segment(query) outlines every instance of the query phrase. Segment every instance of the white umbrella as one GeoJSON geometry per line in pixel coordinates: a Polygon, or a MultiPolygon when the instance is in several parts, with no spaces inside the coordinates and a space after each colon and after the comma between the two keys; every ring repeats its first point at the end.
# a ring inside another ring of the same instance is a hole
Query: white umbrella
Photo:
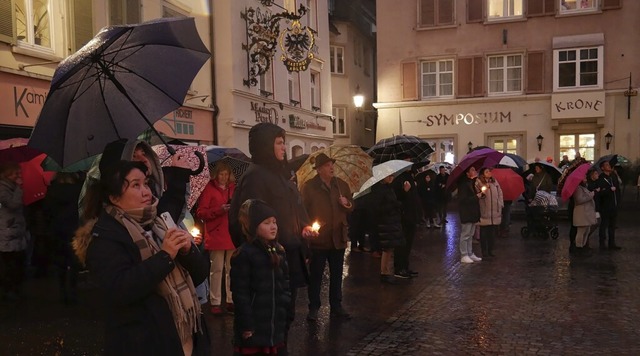
{"type": "Polygon", "coordinates": [[[500,161],[499,164],[505,166],[516,168],[518,168],[518,165],[513,158],[510,157],[505,155],[500,161]]]}
{"type": "Polygon", "coordinates": [[[353,194],[354,199],[358,198],[370,192],[373,185],[379,182],[385,178],[391,175],[396,176],[403,172],[407,170],[411,167],[413,163],[409,161],[399,160],[390,160],[372,167],[373,176],[364,183],[360,189],[360,191],[353,194]]]}

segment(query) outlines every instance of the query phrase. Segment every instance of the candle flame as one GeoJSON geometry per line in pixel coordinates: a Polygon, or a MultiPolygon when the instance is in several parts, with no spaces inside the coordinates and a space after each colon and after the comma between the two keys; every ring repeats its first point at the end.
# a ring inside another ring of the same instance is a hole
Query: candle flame
{"type": "Polygon", "coordinates": [[[483,191],[481,192],[485,192],[487,189],[487,187],[486,186],[482,186],[481,190],[483,191]]]}
{"type": "Polygon", "coordinates": [[[320,225],[317,221],[315,222],[313,222],[312,227],[312,231],[317,232],[318,232],[321,226],[320,225]]]}
{"type": "Polygon", "coordinates": [[[191,235],[195,237],[196,236],[200,234],[200,230],[197,228],[195,227],[190,230],[191,235]]]}

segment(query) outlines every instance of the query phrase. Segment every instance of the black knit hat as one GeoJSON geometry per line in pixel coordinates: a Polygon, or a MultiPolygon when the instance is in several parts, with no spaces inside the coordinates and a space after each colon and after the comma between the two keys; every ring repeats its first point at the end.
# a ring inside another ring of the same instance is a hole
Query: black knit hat
{"type": "Polygon", "coordinates": [[[267,203],[262,200],[256,199],[249,200],[248,219],[248,224],[247,231],[250,237],[255,237],[257,228],[262,222],[268,218],[272,217],[276,217],[276,213],[267,203]]]}

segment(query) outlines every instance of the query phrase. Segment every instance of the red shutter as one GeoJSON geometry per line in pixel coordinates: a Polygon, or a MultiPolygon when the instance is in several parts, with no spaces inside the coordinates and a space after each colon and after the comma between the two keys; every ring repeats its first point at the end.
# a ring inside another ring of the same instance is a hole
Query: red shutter
{"type": "Polygon", "coordinates": [[[454,0],[438,0],[438,25],[449,25],[454,24],[454,0]]]}
{"type": "Polygon", "coordinates": [[[603,0],[602,10],[603,9],[605,10],[610,9],[614,9],[621,8],[622,6],[622,0],[603,0]]]}
{"type": "Polygon", "coordinates": [[[467,23],[482,22],[483,20],[483,6],[484,0],[467,0],[467,23]]]}
{"type": "Polygon", "coordinates": [[[473,58],[459,58],[457,62],[457,71],[456,75],[457,87],[457,97],[463,98],[472,96],[473,78],[473,58]]]}
{"type": "Polygon", "coordinates": [[[526,14],[531,17],[534,16],[540,16],[544,14],[544,0],[528,0],[526,4],[526,14]]]}
{"type": "Polygon", "coordinates": [[[526,81],[526,93],[531,94],[544,93],[544,57],[545,53],[541,51],[537,52],[530,52],[527,54],[526,81]]]}
{"type": "Polygon", "coordinates": [[[402,100],[418,100],[417,79],[417,62],[408,62],[406,63],[402,63],[402,100]]]}
{"type": "Polygon", "coordinates": [[[419,22],[420,27],[432,27],[436,25],[435,18],[435,0],[419,0],[420,11],[420,15],[419,22]]]}
{"type": "Polygon", "coordinates": [[[477,97],[484,95],[484,62],[483,57],[478,56],[473,58],[473,96],[477,97]]]}

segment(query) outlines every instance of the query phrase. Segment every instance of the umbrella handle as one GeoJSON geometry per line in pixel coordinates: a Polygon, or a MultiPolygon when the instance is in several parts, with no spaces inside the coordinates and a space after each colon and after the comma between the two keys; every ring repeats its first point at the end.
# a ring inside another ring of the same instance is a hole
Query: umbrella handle
{"type": "Polygon", "coordinates": [[[190,173],[190,175],[194,176],[200,174],[203,170],[205,166],[206,162],[202,153],[198,151],[194,151],[194,155],[197,156],[200,162],[198,168],[190,173]]]}

